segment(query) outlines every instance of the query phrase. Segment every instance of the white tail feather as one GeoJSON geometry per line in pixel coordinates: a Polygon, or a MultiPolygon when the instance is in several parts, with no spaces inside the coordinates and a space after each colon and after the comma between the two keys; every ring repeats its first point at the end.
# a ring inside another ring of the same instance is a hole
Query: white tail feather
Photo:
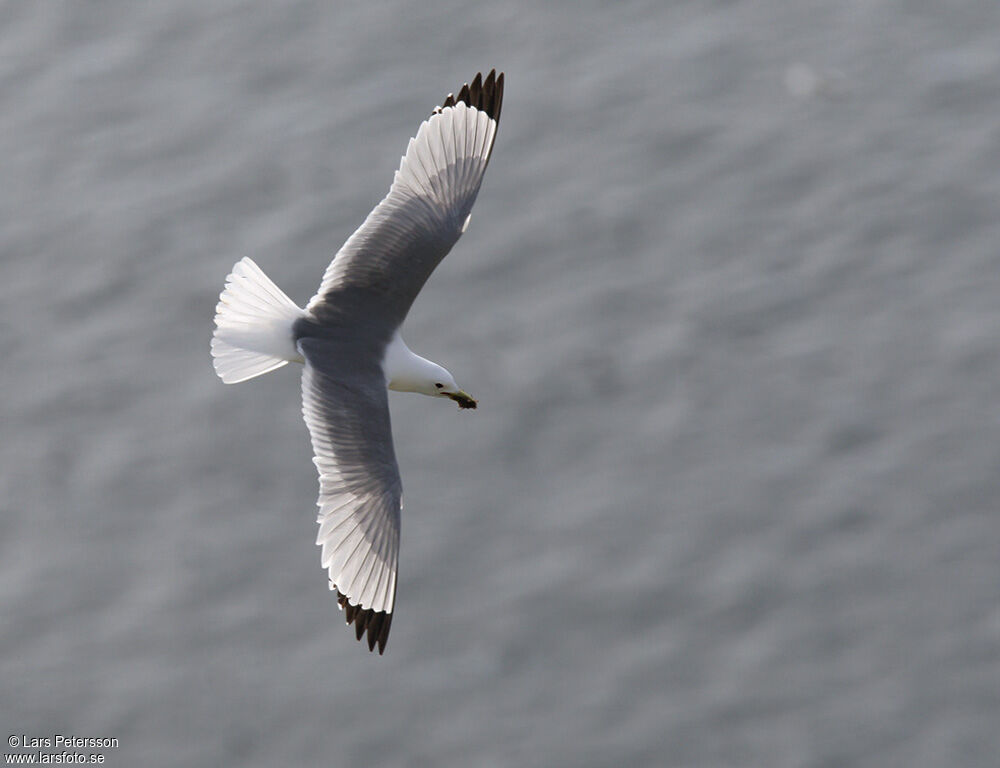
{"type": "Polygon", "coordinates": [[[295,321],[307,314],[272,282],[249,257],[237,262],[227,280],[216,309],[215,323],[216,328],[210,345],[216,374],[226,383],[237,383],[260,375],[292,362],[304,362],[294,343],[292,328],[295,321]]]}

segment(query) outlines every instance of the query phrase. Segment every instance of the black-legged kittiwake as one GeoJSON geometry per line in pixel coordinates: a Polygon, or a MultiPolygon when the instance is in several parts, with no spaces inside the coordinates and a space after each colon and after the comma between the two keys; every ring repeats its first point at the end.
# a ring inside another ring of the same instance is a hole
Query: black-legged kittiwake
{"type": "Polygon", "coordinates": [[[369,649],[384,652],[395,603],[402,489],[390,429],[387,388],[453,399],[462,408],[476,408],[476,401],[461,389],[446,369],[409,351],[399,330],[424,282],[466,229],[492,151],[501,110],[505,76],[491,71],[484,80],[481,74],[433,111],[410,141],[389,192],[335,256],[326,271],[317,294],[301,309],[247,257],[236,263],[217,304],[211,349],[217,374],[226,383],[241,382],[293,362],[304,364],[302,379],[303,414],[310,433],[320,484],[317,544],[322,547],[322,563],[348,623],[354,623],[359,641],[366,632],[369,649]]]}

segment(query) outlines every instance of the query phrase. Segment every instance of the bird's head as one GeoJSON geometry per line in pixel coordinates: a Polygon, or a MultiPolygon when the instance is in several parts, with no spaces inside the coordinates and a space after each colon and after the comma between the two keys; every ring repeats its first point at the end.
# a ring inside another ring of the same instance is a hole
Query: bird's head
{"type": "Polygon", "coordinates": [[[450,372],[439,364],[413,354],[405,345],[397,336],[397,340],[390,344],[387,353],[385,364],[389,390],[413,392],[435,397],[446,397],[453,400],[463,409],[474,409],[477,405],[476,400],[458,386],[450,372]]]}
{"type": "Polygon", "coordinates": [[[441,397],[446,397],[455,401],[461,409],[475,409],[477,406],[477,401],[464,391],[460,389],[451,374],[446,370],[441,368],[439,373],[431,384],[432,391],[428,393],[441,397]]]}
{"type": "Polygon", "coordinates": [[[431,376],[424,386],[423,393],[438,397],[446,397],[453,400],[463,409],[476,409],[477,401],[459,387],[451,373],[446,369],[436,364],[432,364],[431,376]]]}

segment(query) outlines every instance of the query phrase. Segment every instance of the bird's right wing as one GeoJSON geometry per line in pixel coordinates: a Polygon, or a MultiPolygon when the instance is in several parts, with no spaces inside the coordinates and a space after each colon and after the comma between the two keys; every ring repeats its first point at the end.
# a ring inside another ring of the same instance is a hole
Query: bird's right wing
{"type": "Polygon", "coordinates": [[[331,590],[335,590],[348,624],[355,623],[358,640],[366,633],[370,651],[378,644],[380,655],[384,650],[391,624],[396,588],[402,488],[393,448],[385,380],[377,361],[350,358],[351,351],[321,340],[305,338],[297,342],[305,361],[302,380],[303,414],[310,433],[320,484],[317,544],[322,547],[322,566],[328,569],[331,590]],[[335,378],[323,371],[330,360],[338,360],[341,370],[335,378]],[[341,371],[350,369],[353,373],[346,378],[341,371]]]}
{"type": "Polygon", "coordinates": [[[306,310],[322,318],[326,302],[343,305],[344,298],[334,299],[333,293],[362,292],[366,306],[378,305],[379,314],[390,330],[399,327],[424,283],[464,231],[490,159],[502,105],[504,76],[491,71],[484,81],[480,73],[455,96],[450,94],[441,107],[436,108],[410,141],[389,192],[335,256],[324,275],[319,291],[310,301],[306,310]]]}

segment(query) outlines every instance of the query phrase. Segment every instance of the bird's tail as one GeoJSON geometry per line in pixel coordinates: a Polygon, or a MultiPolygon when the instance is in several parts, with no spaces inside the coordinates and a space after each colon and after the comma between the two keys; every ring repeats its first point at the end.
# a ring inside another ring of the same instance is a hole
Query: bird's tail
{"type": "Polygon", "coordinates": [[[215,371],[224,383],[237,383],[260,375],[294,361],[303,362],[295,344],[292,326],[298,318],[305,316],[305,312],[274,284],[250,258],[244,258],[233,267],[216,308],[215,322],[216,328],[210,345],[215,371]]]}

